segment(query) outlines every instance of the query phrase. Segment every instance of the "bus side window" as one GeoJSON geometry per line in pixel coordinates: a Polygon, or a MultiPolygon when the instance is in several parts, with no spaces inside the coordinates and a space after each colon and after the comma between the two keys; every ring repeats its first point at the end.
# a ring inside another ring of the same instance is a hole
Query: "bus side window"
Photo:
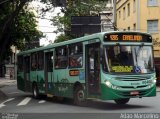
{"type": "Polygon", "coordinates": [[[44,68],[44,53],[42,52],[38,52],[38,70],[43,70],[44,68]]]}
{"type": "Polygon", "coordinates": [[[36,70],[37,66],[37,54],[35,53],[31,55],[31,70],[36,70]]]}
{"type": "Polygon", "coordinates": [[[78,44],[73,44],[69,46],[69,67],[73,68],[76,67],[82,67],[83,63],[83,47],[82,43],[76,43],[78,44]]]}
{"type": "Polygon", "coordinates": [[[53,69],[53,52],[49,52],[47,55],[47,65],[48,63],[47,70],[48,72],[52,72],[53,71],[52,67],[53,69]]]}
{"type": "Polygon", "coordinates": [[[56,69],[57,68],[66,68],[68,66],[67,53],[68,55],[67,50],[68,52],[67,47],[68,46],[62,46],[64,47],[59,47],[55,49],[55,65],[54,63],[56,69]]]}

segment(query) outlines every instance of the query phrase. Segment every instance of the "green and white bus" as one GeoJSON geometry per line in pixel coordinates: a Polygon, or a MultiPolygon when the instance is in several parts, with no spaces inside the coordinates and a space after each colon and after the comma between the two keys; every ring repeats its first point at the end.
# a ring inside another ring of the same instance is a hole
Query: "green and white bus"
{"type": "Polygon", "coordinates": [[[46,46],[26,51],[20,52],[17,56],[18,61],[17,63],[18,67],[17,76],[17,85],[18,89],[27,92],[33,92],[33,97],[38,98],[42,94],[58,97],[72,98],[75,104],[80,105],[90,99],[101,100],[114,100],[118,104],[126,104],[130,98],[136,98],[149,97],[156,96],[156,78],[154,65],[153,60],[153,50],[152,39],[151,35],[146,33],[136,32],[126,32],[115,31],[111,32],[104,32],[86,36],[67,41],[46,46]]]}

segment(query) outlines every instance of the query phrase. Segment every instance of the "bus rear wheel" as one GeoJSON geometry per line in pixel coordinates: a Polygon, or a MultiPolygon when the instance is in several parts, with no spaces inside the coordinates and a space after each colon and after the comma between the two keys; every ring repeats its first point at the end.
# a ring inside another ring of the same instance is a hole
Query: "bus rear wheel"
{"type": "Polygon", "coordinates": [[[82,87],[83,86],[77,86],[75,90],[74,91],[74,104],[81,106],[85,106],[86,102],[85,95],[85,93],[82,87]]]}
{"type": "Polygon", "coordinates": [[[129,102],[130,98],[125,98],[127,99],[120,99],[114,100],[117,104],[121,105],[125,104],[129,102]]]}
{"type": "Polygon", "coordinates": [[[40,98],[39,97],[39,93],[38,88],[36,84],[33,84],[32,91],[33,97],[36,99],[40,98]]]}

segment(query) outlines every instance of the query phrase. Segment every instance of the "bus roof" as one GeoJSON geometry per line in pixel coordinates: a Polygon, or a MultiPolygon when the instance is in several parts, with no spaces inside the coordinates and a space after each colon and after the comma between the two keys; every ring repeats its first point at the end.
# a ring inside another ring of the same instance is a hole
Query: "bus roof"
{"type": "MultiPolygon", "coordinates": [[[[124,33],[124,31],[111,31],[107,32],[103,32],[97,33],[90,35],[85,36],[77,38],[62,42],[51,44],[49,44],[49,45],[37,48],[24,51],[21,52],[16,55],[19,55],[26,54],[38,51],[46,50],[51,49],[55,47],[57,47],[70,44],[74,43],[78,43],[79,42],[92,40],[98,38],[101,40],[103,39],[104,34],[114,33],[118,33],[116,32],[120,33],[124,33]]],[[[125,31],[126,34],[127,32],[130,33],[140,33],[145,35],[149,35],[148,33],[142,32],[129,31],[125,31]]]]}

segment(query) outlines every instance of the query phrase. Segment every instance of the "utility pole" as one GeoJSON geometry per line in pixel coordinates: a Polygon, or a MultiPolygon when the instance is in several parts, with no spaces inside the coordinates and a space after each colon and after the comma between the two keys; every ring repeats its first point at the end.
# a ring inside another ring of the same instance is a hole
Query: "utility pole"
{"type": "Polygon", "coordinates": [[[117,27],[116,20],[116,1],[118,0],[113,0],[113,23],[114,31],[118,30],[117,29],[117,28],[116,25],[117,27]]]}

